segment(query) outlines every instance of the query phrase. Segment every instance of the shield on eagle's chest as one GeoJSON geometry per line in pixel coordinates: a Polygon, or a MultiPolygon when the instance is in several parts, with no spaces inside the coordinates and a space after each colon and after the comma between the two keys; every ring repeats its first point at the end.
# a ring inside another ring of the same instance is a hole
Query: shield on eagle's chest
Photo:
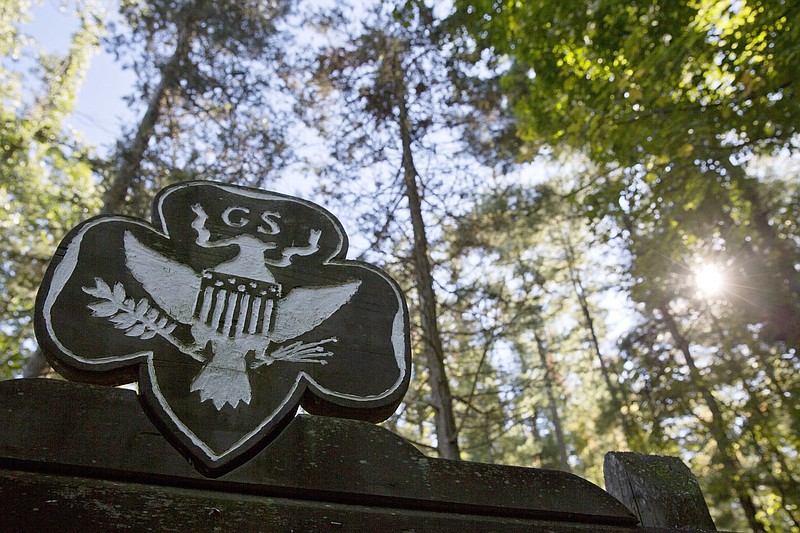
{"type": "Polygon", "coordinates": [[[329,212],[309,202],[268,192],[207,182],[187,182],[168,187],[155,198],[152,225],[128,217],[104,216],[86,221],[67,235],[48,270],[37,300],[36,335],[54,367],[73,379],[112,384],[136,380],[147,411],[162,430],[205,473],[218,476],[258,452],[290,420],[301,403],[309,412],[378,421],[388,417],[400,402],[408,384],[410,365],[407,312],[400,288],[383,271],[364,263],[346,260],[347,238],[340,224],[329,212]]]}

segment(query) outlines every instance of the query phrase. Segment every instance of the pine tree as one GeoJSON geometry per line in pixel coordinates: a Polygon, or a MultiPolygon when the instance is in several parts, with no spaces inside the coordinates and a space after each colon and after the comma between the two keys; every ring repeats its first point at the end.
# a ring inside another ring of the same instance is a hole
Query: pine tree
{"type": "Polygon", "coordinates": [[[448,369],[457,356],[448,347],[456,343],[443,338],[441,292],[437,293],[437,251],[432,249],[438,242],[443,221],[452,220],[451,213],[459,210],[470,184],[460,172],[465,159],[458,153],[468,114],[458,101],[459,59],[457,48],[442,49],[447,30],[423,2],[380,2],[357,24],[348,27],[348,17],[341,13],[324,17],[333,44],[321,51],[317,70],[310,82],[306,99],[310,122],[330,139],[332,164],[324,171],[325,191],[346,200],[351,206],[361,206],[362,220],[374,236],[373,251],[388,247],[387,252],[414,266],[410,273],[413,280],[412,300],[419,327],[416,348],[421,356],[427,381],[424,394],[433,414],[438,455],[454,459],[460,457],[458,427],[448,369]],[[325,112],[339,104],[342,115],[325,112]],[[455,184],[454,175],[463,180],[455,184]]]}
{"type": "Polygon", "coordinates": [[[119,144],[114,168],[106,186],[103,212],[114,213],[129,210],[146,213],[153,193],[168,183],[190,178],[237,182],[257,186],[278,171],[285,155],[286,105],[281,103],[282,56],[289,37],[288,31],[280,31],[281,21],[292,11],[293,2],[260,0],[214,2],[205,0],[163,0],[155,2],[124,0],[119,8],[123,24],[116,26],[107,46],[137,75],[137,91],[130,101],[144,108],[138,123],[119,144]]]}

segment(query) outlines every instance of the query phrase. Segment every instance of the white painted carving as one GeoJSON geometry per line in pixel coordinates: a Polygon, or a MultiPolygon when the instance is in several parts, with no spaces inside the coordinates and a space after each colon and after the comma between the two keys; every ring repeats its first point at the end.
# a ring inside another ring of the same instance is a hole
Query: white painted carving
{"type": "Polygon", "coordinates": [[[261,220],[268,225],[270,229],[266,229],[262,226],[257,227],[257,232],[262,233],[268,235],[274,235],[278,234],[280,230],[278,225],[276,221],[272,220],[272,218],[276,218],[280,219],[281,217],[279,213],[272,212],[268,211],[264,211],[261,215],[261,220]]]}
{"type": "MultiPolygon", "coordinates": [[[[403,331],[405,316],[401,294],[391,279],[382,271],[368,265],[344,260],[342,251],[347,249],[347,237],[340,225],[330,213],[307,201],[262,191],[250,190],[222,184],[213,184],[215,188],[228,193],[261,201],[278,201],[314,209],[328,221],[336,234],[335,245],[320,259],[321,265],[344,265],[356,271],[365,270],[385,280],[392,289],[398,308],[391,335],[398,375],[393,384],[374,394],[363,396],[348,394],[324,387],[303,370],[297,373],[293,385],[284,400],[258,424],[233,444],[222,449],[213,449],[188,426],[176,413],[161,389],[156,374],[153,351],[147,349],[105,354],[101,357],[76,351],[59,338],[53,313],[56,302],[79,267],[78,259],[85,235],[100,225],[121,223],[148,231],[153,229],[149,224],[117,216],[99,218],[85,223],[66,245],[65,254],[54,270],[43,304],[43,320],[48,336],[62,354],[88,368],[93,367],[101,371],[107,368],[118,368],[120,364],[147,363],[147,376],[143,382],[151,388],[156,405],[167,418],[192,444],[195,450],[213,464],[222,464],[227,456],[234,453],[263,431],[288,404],[298,400],[300,392],[307,386],[312,387],[317,393],[358,403],[367,403],[389,397],[404,383],[409,370],[406,365],[407,354],[403,331]]],[[[188,267],[174,262],[143,245],[131,235],[125,239],[126,257],[154,254],[151,259],[157,263],[163,260],[161,273],[157,268],[152,274],[136,278],[141,282],[153,301],[177,322],[190,323],[200,322],[192,317],[192,295],[182,301],[177,297],[166,302],[157,300],[157,296],[173,292],[184,283],[178,281],[195,279],[199,290],[201,277],[188,267]],[[193,277],[181,277],[181,269],[191,272],[193,277]],[[172,314],[177,310],[184,319],[172,314]]],[[[158,197],[155,212],[155,232],[165,238],[171,238],[164,209],[173,195],[196,187],[203,188],[210,186],[207,182],[189,182],[170,188],[158,197]]],[[[284,346],[272,353],[273,360],[293,360],[300,363],[303,355],[313,355],[334,339],[325,339],[320,341],[299,346],[295,343],[284,346]]],[[[261,216],[263,224],[256,229],[259,234],[276,235],[278,215],[265,211],[261,216]]],[[[192,355],[196,346],[177,348],[202,362],[206,362],[207,355],[200,353],[192,355]]],[[[206,229],[198,216],[191,226],[198,232],[198,244],[202,239],[198,228],[206,229]]],[[[251,367],[269,364],[256,358],[251,367]]],[[[143,259],[141,267],[151,263],[150,259],[143,259]]],[[[179,340],[160,334],[170,342],[179,340]]],[[[254,333],[248,326],[244,326],[248,334],[254,333]]]]}
{"type": "MultiPolygon", "coordinates": [[[[266,250],[275,248],[276,244],[245,234],[211,242],[211,234],[206,227],[208,217],[203,207],[196,203],[192,208],[196,216],[191,226],[197,234],[197,244],[204,247],[237,246],[240,252],[233,258],[200,275],[193,270],[145,246],[129,231],[124,236],[126,265],[157,305],[173,319],[190,325],[194,344],[188,346],[161,330],[151,329],[147,332],[162,336],[187,355],[204,362],[203,350],[210,343],[212,356],[191,384],[190,390],[199,392],[201,401],[210,400],[219,411],[228,403],[235,409],[241,401],[249,405],[252,398],[246,358],[252,352],[254,356],[253,369],[279,361],[326,364],[326,358],[332,355],[324,346],[337,340],[332,338],[310,343],[299,342],[269,352],[271,344],[279,344],[308,332],[322,323],[352,298],[362,282],[356,281],[328,287],[303,287],[292,290],[283,298],[264,257],[266,250]]],[[[289,265],[294,255],[308,255],[317,251],[321,231],[311,230],[308,246],[285,248],[280,266],[289,265]]],[[[250,211],[240,207],[230,207],[222,213],[223,222],[230,227],[243,227],[248,223],[232,219],[233,214],[247,215],[250,211]]],[[[97,296],[99,288],[83,288],[87,293],[97,296]]],[[[272,221],[268,212],[261,219],[272,221]]],[[[98,287],[106,282],[98,279],[98,287]]],[[[95,307],[107,304],[93,303],[95,307]]]]}
{"type": "Polygon", "coordinates": [[[280,343],[298,336],[316,327],[335,312],[344,303],[349,301],[362,283],[358,280],[337,286],[325,287],[304,288],[300,287],[293,290],[284,298],[277,302],[273,329],[270,335],[274,342],[280,343]]]}
{"type": "Polygon", "coordinates": [[[249,209],[235,206],[231,206],[224,211],[222,215],[222,219],[225,224],[231,227],[242,227],[246,225],[248,221],[246,217],[244,217],[250,213],[249,209]],[[239,211],[246,215],[241,217],[236,221],[232,221],[230,217],[232,212],[239,211]]]}

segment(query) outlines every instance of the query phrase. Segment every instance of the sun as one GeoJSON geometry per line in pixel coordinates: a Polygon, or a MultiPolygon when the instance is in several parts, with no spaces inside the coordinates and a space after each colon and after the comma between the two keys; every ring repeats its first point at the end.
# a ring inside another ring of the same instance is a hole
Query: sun
{"type": "Polygon", "coordinates": [[[711,264],[704,264],[695,271],[695,281],[701,293],[707,296],[712,296],[720,292],[724,286],[724,279],[722,274],[716,266],[711,264]]]}

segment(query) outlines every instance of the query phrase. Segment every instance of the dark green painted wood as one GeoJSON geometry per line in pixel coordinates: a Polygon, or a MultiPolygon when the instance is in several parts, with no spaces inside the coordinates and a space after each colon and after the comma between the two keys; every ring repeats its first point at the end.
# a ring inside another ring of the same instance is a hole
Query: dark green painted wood
{"type": "Polygon", "coordinates": [[[619,526],[569,523],[495,516],[486,516],[357,505],[224,493],[62,476],[0,470],[0,504],[3,531],[78,533],[119,531],[190,532],[358,532],[432,532],[561,533],[652,533],[630,526],[619,526]]]}
{"type": "Polygon", "coordinates": [[[202,476],[168,443],[141,410],[134,392],[127,390],[49,380],[0,381],[0,448],[0,466],[5,468],[131,482],[263,496],[441,512],[629,526],[637,521],[623,505],[599,488],[578,477],[563,472],[433,459],[424,456],[402,439],[383,428],[364,422],[316,416],[298,416],[272,443],[243,465],[216,480],[202,476]]]}

